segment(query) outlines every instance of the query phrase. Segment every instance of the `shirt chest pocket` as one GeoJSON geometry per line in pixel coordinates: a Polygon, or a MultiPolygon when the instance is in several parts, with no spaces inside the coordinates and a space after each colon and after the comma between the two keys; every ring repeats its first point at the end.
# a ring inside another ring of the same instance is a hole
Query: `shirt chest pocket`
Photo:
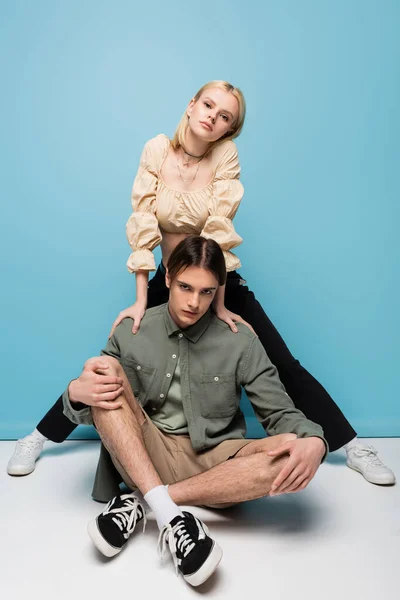
{"type": "Polygon", "coordinates": [[[234,415],[238,407],[238,397],[235,374],[215,374],[211,375],[201,375],[201,395],[202,415],[207,418],[230,417],[234,415]]]}
{"type": "Polygon", "coordinates": [[[120,361],[126,375],[136,398],[141,405],[144,405],[149,394],[156,372],[156,368],[146,365],[133,359],[124,357],[120,361]]]}

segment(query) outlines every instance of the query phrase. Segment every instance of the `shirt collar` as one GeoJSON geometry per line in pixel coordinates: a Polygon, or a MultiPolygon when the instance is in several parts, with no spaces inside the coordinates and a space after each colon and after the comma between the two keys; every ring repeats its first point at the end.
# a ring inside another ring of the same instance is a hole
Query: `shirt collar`
{"type": "Polygon", "coordinates": [[[208,327],[213,317],[213,314],[210,308],[194,325],[184,329],[181,329],[173,320],[169,312],[168,303],[166,303],[164,311],[164,319],[167,333],[169,337],[181,333],[188,339],[194,343],[196,343],[208,327]]]}

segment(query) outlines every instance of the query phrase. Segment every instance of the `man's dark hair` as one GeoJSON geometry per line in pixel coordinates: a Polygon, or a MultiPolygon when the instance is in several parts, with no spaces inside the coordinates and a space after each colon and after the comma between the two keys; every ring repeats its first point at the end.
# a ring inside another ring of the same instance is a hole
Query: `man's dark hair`
{"type": "Polygon", "coordinates": [[[195,235],[191,235],[180,242],[176,247],[170,256],[167,267],[171,282],[175,279],[179,272],[189,267],[194,266],[203,268],[211,272],[217,280],[220,286],[224,285],[226,281],[226,265],[222,250],[218,244],[214,240],[195,235]]]}

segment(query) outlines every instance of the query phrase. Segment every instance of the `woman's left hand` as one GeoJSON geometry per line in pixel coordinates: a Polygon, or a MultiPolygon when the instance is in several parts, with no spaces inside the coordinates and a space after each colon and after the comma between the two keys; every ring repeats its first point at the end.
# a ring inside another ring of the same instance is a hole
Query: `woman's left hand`
{"type": "Polygon", "coordinates": [[[237,334],[238,330],[235,324],[237,322],[243,323],[245,325],[256,335],[257,335],[251,325],[243,319],[238,315],[230,311],[224,306],[219,308],[214,307],[214,311],[218,318],[227,323],[233,332],[237,334]]]}

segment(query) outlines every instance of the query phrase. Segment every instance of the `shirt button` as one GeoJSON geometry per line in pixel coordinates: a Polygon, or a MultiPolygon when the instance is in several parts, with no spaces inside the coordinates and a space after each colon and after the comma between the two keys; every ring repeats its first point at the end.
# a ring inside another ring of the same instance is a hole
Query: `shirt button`
{"type": "Polygon", "coordinates": [[[137,370],[141,370],[141,366],[139,364],[137,367],[137,370]]]}
{"type": "Polygon", "coordinates": [[[214,379],[216,382],[219,381],[219,377],[217,376],[215,377],[214,378],[214,379]]]}
{"type": "Polygon", "coordinates": [[[175,354],[173,354],[172,357],[174,359],[176,359],[177,355],[175,354]]]}
{"type": "Polygon", "coordinates": [[[184,337],[183,336],[183,334],[181,333],[177,336],[180,338],[184,337]]]}
{"type": "Polygon", "coordinates": [[[156,407],[152,407],[151,412],[153,413],[157,412],[157,408],[156,407]]]}
{"type": "Polygon", "coordinates": [[[165,396],[162,392],[159,396],[162,400],[165,396]]]}
{"type": "Polygon", "coordinates": [[[168,373],[165,375],[169,378],[172,376],[170,375],[172,374],[168,373]]]}

